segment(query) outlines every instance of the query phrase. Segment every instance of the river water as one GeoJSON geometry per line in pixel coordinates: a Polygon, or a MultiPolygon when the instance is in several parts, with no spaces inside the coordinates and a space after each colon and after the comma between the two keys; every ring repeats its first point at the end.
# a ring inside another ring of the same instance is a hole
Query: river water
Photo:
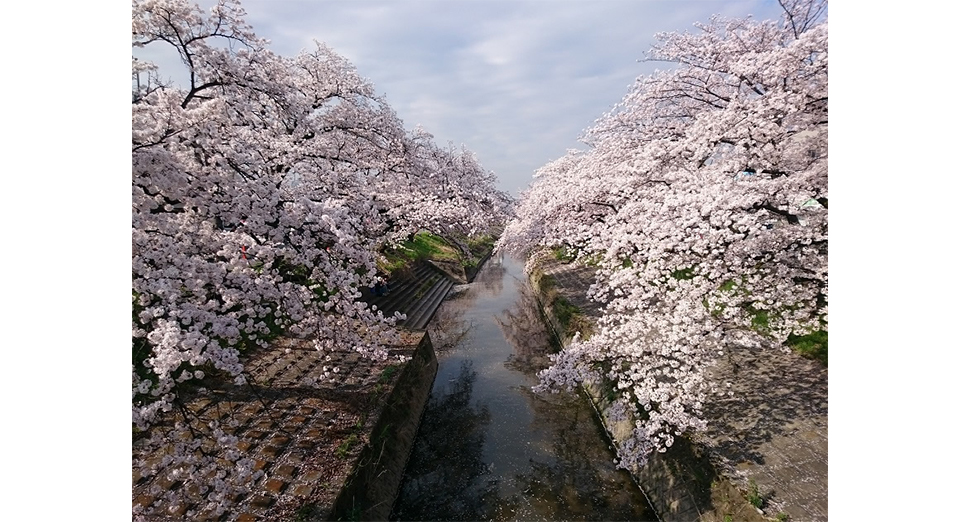
{"type": "Polygon", "coordinates": [[[656,520],[656,515],[627,472],[614,468],[614,454],[586,397],[574,394],[534,394],[530,388],[537,384],[536,372],[548,365],[552,345],[520,262],[509,257],[489,259],[473,283],[457,287],[443,303],[428,329],[440,362],[436,378],[390,520],[656,520]]]}

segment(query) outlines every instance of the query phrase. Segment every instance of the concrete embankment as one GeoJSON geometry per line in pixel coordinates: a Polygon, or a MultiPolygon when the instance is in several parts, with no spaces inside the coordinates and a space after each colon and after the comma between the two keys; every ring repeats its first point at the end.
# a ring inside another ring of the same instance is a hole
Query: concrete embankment
{"type": "Polygon", "coordinates": [[[410,455],[420,422],[437,370],[437,360],[429,336],[425,332],[412,357],[403,367],[394,387],[374,414],[368,439],[332,508],[331,520],[384,520],[388,518],[396,496],[406,463],[410,455]]]}
{"type": "Polygon", "coordinates": [[[134,440],[133,510],[142,512],[147,520],[272,520],[385,519],[389,509],[436,372],[436,361],[428,335],[422,331],[404,331],[398,344],[390,347],[390,359],[376,360],[351,352],[320,353],[309,340],[282,338],[253,354],[245,363],[251,384],[199,391],[184,398],[184,406],[199,427],[218,422],[240,438],[236,448],[254,460],[254,469],[264,473],[247,494],[234,495],[228,513],[218,514],[214,490],[178,481],[175,466],[165,464],[165,457],[171,448],[152,448],[143,440],[134,440]],[[326,368],[336,368],[335,376],[317,380],[326,368]]]}
{"type": "MultiPolygon", "coordinates": [[[[693,440],[682,438],[666,453],[653,455],[645,468],[630,470],[663,521],[764,521],[786,516],[791,520],[827,520],[827,429],[826,370],[819,363],[781,352],[760,354],[746,349],[730,349],[727,358],[718,364],[716,378],[733,381],[734,397],[714,401],[704,412],[709,428],[693,440]],[[764,508],[759,510],[747,499],[753,487],[757,496],[752,499],[764,508]]],[[[534,267],[530,276],[545,317],[563,347],[571,342],[571,310],[577,310],[573,317],[577,327],[588,328],[599,317],[600,304],[588,300],[585,294],[594,281],[595,269],[558,260],[545,251],[532,257],[534,267]]],[[[609,415],[608,382],[590,382],[583,387],[615,445],[631,432],[632,420],[614,422],[609,415]]]]}
{"type": "MultiPolygon", "coordinates": [[[[254,460],[254,469],[264,473],[247,494],[234,495],[226,517],[243,521],[266,520],[385,520],[389,515],[438,367],[430,337],[421,329],[401,328],[400,343],[390,347],[388,360],[375,360],[350,351],[318,352],[309,339],[281,338],[246,358],[249,386],[224,385],[215,389],[201,389],[184,398],[184,407],[198,427],[223,424],[239,438],[238,449],[254,460]]],[[[134,511],[143,513],[147,519],[220,520],[213,489],[183,484],[173,466],[164,465],[164,455],[173,449],[149,447],[145,438],[134,441],[133,497],[134,511]]],[[[452,284],[448,278],[431,273],[429,280],[410,280],[411,289],[427,282],[423,290],[403,292],[393,306],[413,317],[417,325],[426,325],[452,284]]]]}
{"type": "Polygon", "coordinates": [[[416,267],[409,278],[394,285],[390,295],[371,299],[389,314],[395,310],[407,314],[405,326],[415,328],[407,334],[422,336],[411,359],[403,364],[400,375],[390,390],[389,394],[372,413],[364,429],[366,443],[354,462],[353,466],[329,512],[329,520],[387,520],[391,512],[408,459],[412,450],[437,371],[437,360],[430,337],[424,330],[454,283],[466,283],[471,280],[489,257],[489,252],[472,270],[466,271],[460,265],[440,263],[428,261],[416,267]]]}

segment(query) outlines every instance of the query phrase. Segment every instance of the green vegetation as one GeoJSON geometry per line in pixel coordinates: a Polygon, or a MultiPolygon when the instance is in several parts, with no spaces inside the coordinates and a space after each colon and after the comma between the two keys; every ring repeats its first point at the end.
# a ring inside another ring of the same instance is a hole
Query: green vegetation
{"type": "Polygon", "coordinates": [[[385,367],[382,372],[378,380],[378,383],[384,384],[390,381],[392,377],[400,367],[392,364],[385,367]]]}
{"type": "MultiPolygon", "coordinates": [[[[790,335],[784,344],[798,354],[804,357],[819,361],[826,366],[828,362],[828,335],[826,331],[820,330],[804,335],[790,335]]],[[[777,311],[757,308],[751,305],[747,305],[746,310],[750,317],[752,330],[766,336],[769,332],[770,319],[778,319],[777,311]]],[[[719,292],[742,292],[736,282],[732,280],[727,280],[717,288],[719,292]]],[[[713,307],[709,312],[716,317],[720,317],[726,305],[719,304],[713,307]]],[[[704,299],[704,305],[708,306],[708,302],[704,299]]]]}
{"type": "Polygon", "coordinates": [[[586,337],[590,332],[590,323],[584,316],[579,308],[571,303],[563,297],[558,297],[553,303],[554,312],[561,325],[564,329],[566,335],[571,335],[577,331],[580,331],[582,336],[586,337]]]}
{"type": "Polygon", "coordinates": [[[307,503],[298,508],[294,515],[294,522],[306,522],[320,516],[321,513],[319,507],[314,503],[307,503]]]}
{"type": "Polygon", "coordinates": [[[788,514],[783,512],[779,512],[776,516],[775,520],[778,522],[785,522],[789,519],[789,515],[788,514]]]}
{"type": "Polygon", "coordinates": [[[386,249],[382,252],[383,260],[378,267],[382,272],[391,273],[409,266],[415,262],[430,259],[444,261],[459,261],[459,251],[441,237],[426,232],[422,232],[415,235],[409,240],[395,247],[386,249]]]}
{"type": "Polygon", "coordinates": [[[718,291],[727,292],[733,291],[736,286],[736,282],[733,280],[728,280],[722,284],[718,287],[718,291]]]}
{"type": "Polygon", "coordinates": [[[542,272],[538,272],[539,277],[537,281],[540,289],[542,293],[546,295],[555,294],[556,285],[556,281],[554,277],[549,275],[543,274],[542,272]]]}
{"type": "Polygon", "coordinates": [[[592,332],[592,324],[577,306],[571,303],[557,291],[557,282],[552,276],[544,274],[538,272],[537,283],[541,293],[548,306],[552,307],[554,314],[563,330],[562,335],[571,338],[578,330],[584,339],[588,339],[592,332]]]}
{"type": "Polygon", "coordinates": [[[688,280],[693,279],[694,275],[694,267],[686,267],[688,268],[678,269],[670,273],[671,277],[677,280],[688,280]]]}
{"type": "Polygon", "coordinates": [[[827,364],[827,358],[828,332],[820,330],[810,334],[799,336],[790,335],[785,344],[797,353],[805,357],[820,361],[826,366],[827,364]]]}
{"type": "Polygon", "coordinates": [[[401,244],[381,251],[382,258],[378,264],[378,269],[385,273],[393,273],[404,269],[419,261],[430,260],[442,262],[452,262],[460,265],[466,270],[475,269],[479,264],[481,259],[492,251],[497,237],[490,235],[485,235],[468,238],[446,239],[440,236],[427,232],[421,232],[401,244]],[[459,247],[458,243],[469,249],[469,256],[459,247]]]}
{"type": "MultiPolygon", "coordinates": [[[[582,250],[575,247],[566,246],[560,246],[552,247],[550,251],[555,259],[565,264],[571,263],[577,261],[585,266],[598,267],[604,258],[601,254],[596,254],[588,256],[584,254],[582,250]]],[[[630,261],[628,258],[626,261],[630,261]]]]}
{"type": "Polygon", "coordinates": [[[466,244],[474,255],[474,257],[470,260],[466,260],[466,262],[473,261],[475,265],[478,263],[480,258],[476,257],[479,253],[481,257],[486,255],[493,250],[497,237],[493,235],[482,235],[466,239],[466,244]]]}
{"type": "Polygon", "coordinates": [[[359,439],[356,433],[351,433],[347,439],[345,440],[336,448],[335,453],[340,459],[344,458],[348,455],[351,448],[356,445],[359,439]]]}
{"type": "Polygon", "coordinates": [[[746,308],[751,316],[751,325],[754,331],[763,334],[769,333],[769,325],[770,313],[768,310],[760,309],[756,309],[751,306],[746,308]]]}
{"type": "Polygon", "coordinates": [[[762,509],[765,503],[765,499],[763,497],[759,492],[758,486],[754,480],[750,478],[749,483],[749,489],[747,495],[747,499],[750,504],[759,509],[762,509]]]}
{"type": "Polygon", "coordinates": [[[575,260],[577,256],[577,250],[568,247],[563,246],[559,247],[553,247],[551,251],[555,259],[564,263],[569,263],[575,260]]]}

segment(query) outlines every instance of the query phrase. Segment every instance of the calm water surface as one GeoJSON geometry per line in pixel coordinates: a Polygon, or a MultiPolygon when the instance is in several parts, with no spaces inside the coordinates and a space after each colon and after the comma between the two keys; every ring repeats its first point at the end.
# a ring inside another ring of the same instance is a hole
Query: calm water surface
{"type": "Polygon", "coordinates": [[[520,262],[509,258],[488,260],[473,284],[456,288],[431,323],[430,334],[438,354],[438,372],[391,520],[656,520],[645,498],[626,472],[614,468],[614,455],[588,402],[582,396],[569,394],[534,394],[530,388],[537,384],[536,372],[548,364],[551,345],[520,262]]]}

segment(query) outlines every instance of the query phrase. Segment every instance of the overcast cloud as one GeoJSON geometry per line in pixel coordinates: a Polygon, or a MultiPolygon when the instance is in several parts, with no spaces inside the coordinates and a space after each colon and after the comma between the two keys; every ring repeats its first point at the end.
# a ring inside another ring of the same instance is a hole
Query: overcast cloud
{"type": "MultiPolygon", "coordinates": [[[[516,195],[529,184],[536,169],[573,148],[581,148],[578,138],[587,127],[622,98],[634,80],[668,64],[640,63],[659,31],[693,31],[695,21],[707,22],[713,13],[731,17],[779,18],[780,8],[775,0],[471,0],[248,0],[242,3],[257,34],[270,40],[272,50],[287,57],[314,46],[313,39],[320,40],[351,61],[396,111],[409,130],[419,124],[434,135],[438,145],[462,144],[476,153],[484,167],[497,173],[502,188],[516,195]]],[[[156,58],[165,70],[166,58],[156,58]]]]}

